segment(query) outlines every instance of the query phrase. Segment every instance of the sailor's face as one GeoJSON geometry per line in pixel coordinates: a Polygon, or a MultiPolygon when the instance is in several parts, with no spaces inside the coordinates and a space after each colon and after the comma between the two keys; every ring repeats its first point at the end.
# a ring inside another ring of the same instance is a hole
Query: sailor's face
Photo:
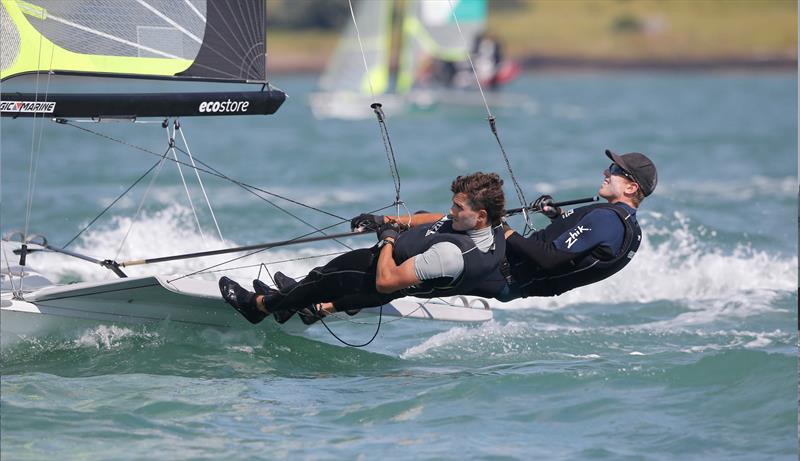
{"type": "Polygon", "coordinates": [[[459,231],[465,231],[474,229],[476,228],[479,216],[479,212],[474,210],[470,205],[468,198],[465,193],[456,193],[453,197],[450,213],[453,221],[453,229],[459,231]]]}
{"type": "Polygon", "coordinates": [[[625,191],[636,186],[634,182],[621,175],[612,174],[608,167],[603,171],[604,179],[598,191],[598,195],[606,200],[613,201],[624,197],[625,191]]]}

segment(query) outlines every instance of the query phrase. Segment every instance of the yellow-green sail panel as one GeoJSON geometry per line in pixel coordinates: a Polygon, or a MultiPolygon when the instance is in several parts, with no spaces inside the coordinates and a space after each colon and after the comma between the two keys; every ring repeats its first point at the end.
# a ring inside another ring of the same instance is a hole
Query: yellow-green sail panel
{"type": "Polygon", "coordinates": [[[30,72],[55,71],[152,76],[173,76],[260,81],[265,80],[265,0],[96,0],[92,2],[81,0],[1,0],[0,17],[2,32],[0,78],[5,79],[30,72]]]}
{"type": "Polygon", "coordinates": [[[12,27],[18,38],[10,43],[15,49],[6,49],[6,43],[3,39],[3,66],[0,72],[0,78],[5,79],[15,75],[33,72],[54,70],[99,73],[138,74],[160,76],[171,76],[187,69],[194,61],[175,57],[168,58],[112,56],[71,52],[55,44],[39,32],[31,23],[35,21],[48,21],[47,10],[32,4],[15,0],[2,0],[3,12],[3,37],[6,37],[6,27],[12,27]],[[10,59],[7,64],[5,55],[8,50],[10,59]]]}

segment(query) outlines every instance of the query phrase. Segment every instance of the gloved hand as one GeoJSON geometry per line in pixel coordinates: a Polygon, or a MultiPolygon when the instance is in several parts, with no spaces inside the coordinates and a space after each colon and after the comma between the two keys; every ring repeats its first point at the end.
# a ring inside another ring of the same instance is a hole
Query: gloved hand
{"type": "Polygon", "coordinates": [[[390,222],[382,224],[376,231],[376,233],[379,242],[387,238],[392,238],[395,240],[398,238],[399,234],[402,230],[399,224],[395,222],[390,222]]]}
{"type": "Polygon", "coordinates": [[[364,230],[375,231],[382,225],[384,224],[384,215],[376,215],[363,213],[351,219],[350,223],[351,225],[351,231],[354,231],[360,228],[364,230]]]}
{"type": "Polygon", "coordinates": [[[541,196],[534,201],[531,206],[534,210],[538,209],[543,214],[552,220],[558,217],[561,213],[561,208],[552,206],[554,202],[550,195],[545,194],[541,196]]]}

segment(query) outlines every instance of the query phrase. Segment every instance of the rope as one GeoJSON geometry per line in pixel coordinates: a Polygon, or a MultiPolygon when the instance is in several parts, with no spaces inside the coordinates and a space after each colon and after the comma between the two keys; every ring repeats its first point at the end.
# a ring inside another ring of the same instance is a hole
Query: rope
{"type": "Polygon", "coordinates": [[[164,128],[167,135],[169,148],[171,151],[176,162],[177,168],[187,196],[188,201],[199,232],[205,246],[207,247],[207,242],[195,208],[191,196],[191,194],[182,171],[181,165],[178,161],[177,153],[176,153],[174,136],[177,129],[176,124],[173,124],[173,129],[171,134],[170,134],[168,125],[165,119],[164,128]]]}
{"type": "Polygon", "coordinates": [[[499,147],[511,179],[518,199],[523,210],[522,212],[525,220],[525,229],[523,234],[527,235],[528,231],[534,229],[531,223],[531,219],[528,214],[526,208],[528,204],[521,187],[515,176],[507,154],[498,133],[496,125],[496,119],[491,112],[469,50],[469,46],[467,43],[459,23],[452,0],[448,0],[451,11],[461,39],[465,46],[467,59],[469,63],[483,102],[487,112],[489,125],[499,147]]]}
{"type": "MultiPolygon", "coordinates": [[[[134,187],[162,162],[159,160],[146,171],[123,192],[116,198],[102,211],[93,219],[87,225],[61,248],[65,249],[87,230],[101,217],[130,191],[134,187]]],[[[169,148],[165,151],[164,156],[169,152],[169,148]]]]}
{"type": "Polygon", "coordinates": [[[199,184],[218,234],[221,241],[224,241],[224,239],[214,212],[207,194],[202,180],[196,166],[193,155],[192,155],[187,141],[180,124],[176,118],[175,123],[175,128],[180,134],[193,168],[195,172],[197,180],[199,184]]]}
{"type": "MultiPolygon", "coordinates": [[[[346,253],[345,251],[336,252],[316,255],[292,258],[268,262],[261,262],[254,264],[245,265],[216,270],[211,270],[197,273],[197,274],[214,273],[225,271],[228,272],[235,270],[246,269],[257,267],[273,265],[304,260],[323,258],[340,255],[346,253]]],[[[259,270],[259,277],[260,275],[260,268],[259,270]]]]}
{"type": "Polygon", "coordinates": [[[167,158],[166,156],[169,151],[169,148],[165,153],[158,165],[155,175],[151,179],[145,192],[143,195],[136,212],[127,231],[120,244],[115,255],[114,260],[118,259],[124,245],[132,230],[134,225],[138,219],[138,218],[151,189],[155,181],[158,177],[163,167],[164,162],[167,158]]]}
{"type": "MultiPolygon", "coordinates": [[[[385,120],[385,116],[382,109],[382,104],[375,102],[370,105],[376,115],[390,170],[395,190],[395,204],[401,204],[400,193],[401,183],[394,152],[385,120]]],[[[358,42],[372,99],[375,101],[376,97],[372,82],[371,75],[359,30],[358,25],[353,7],[352,0],[348,0],[348,3],[358,42]]]]}
{"type": "Polygon", "coordinates": [[[372,343],[377,336],[381,328],[382,323],[382,319],[383,305],[381,305],[379,312],[379,318],[376,329],[374,333],[370,339],[366,342],[362,344],[353,344],[346,341],[342,339],[334,333],[324,320],[324,319],[320,317],[320,321],[331,335],[337,340],[341,343],[347,346],[358,348],[364,347],[372,343]]]}
{"type": "MultiPolygon", "coordinates": [[[[32,124],[31,158],[29,167],[28,188],[28,198],[26,208],[25,226],[23,235],[27,236],[31,217],[38,167],[39,157],[43,135],[44,125],[44,113],[39,119],[39,134],[37,140],[36,131],[37,122],[36,115],[34,112],[32,124]]],[[[40,34],[39,40],[37,60],[37,64],[40,68],[41,55],[43,38],[40,34]]],[[[46,102],[49,92],[49,88],[52,74],[48,72],[45,90],[44,99],[46,102]]],[[[39,72],[36,72],[35,83],[35,102],[38,102],[39,72]]],[[[21,276],[19,294],[21,295],[24,284],[24,277],[21,276]]],[[[51,58],[48,68],[52,70],[52,63],[54,54],[51,49],[51,58]]],[[[20,262],[24,265],[24,256],[20,262]]],[[[23,253],[26,247],[23,244],[23,253]]]]}
{"type": "MultiPolygon", "coordinates": [[[[29,228],[29,223],[31,215],[36,168],[38,167],[38,157],[36,147],[36,118],[37,114],[34,112],[32,122],[32,129],[31,148],[28,177],[27,198],[24,233],[22,235],[27,235],[29,228]]],[[[35,102],[38,102],[39,72],[37,72],[35,78],[35,102]]],[[[40,68],[42,37],[40,34],[38,51],[37,64],[40,68]]],[[[42,130],[40,128],[40,138],[42,134],[42,130]]]]}
{"type": "MultiPolygon", "coordinates": [[[[235,257],[225,261],[209,266],[187,274],[182,275],[168,282],[171,282],[202,273],[209,272],[214,272],[209,270],[229,263],[247,257],[260,253],[269,249],[270,248],[264,248],[239,256],[235,257]]],[[[344,220],[318,230],[301,235],[290,240],[295,240],[309,236],[315,233],[324,231],[337,226],[350,220],[344,220]]],[[[394,205],[392,204],[379,209],[373,210],[369,213],[375,213],[386,209],[394,205]]]]}
{"type": "MultiPolygon", "coordinates": [[[[275,197],[300,206],[322,213],[340,220],[336,225],[349,221],[348,219],[326,211],[269,191],[236,180],[220,172],[196,157],[194,159],[207,169],[200,168],[178,160],[164,158],[167,160],[172,161],[233,183],[260,199],[268,203],[279,210],[321,233],[332,226],[320,229],[278,205],[274,202],[260,195],[259,192],[265,194],[275,197]]],[[[162,157],[162,155],[144,148],[93,130],[76,125],[60,118],[57,122],[95,135],[113,142],[121,144],[151,155],[162,157]]],[[[333,240],[349,249],[353,249],[339,240],[333,240]]],[[[174,146],[180,152],[187,153],[178,147],[174,146]]]]}
{"type": "Polygon", "coordinates": [[[24,267],[22,270],[23,273],[20,276],[20,290],[16,290],[14,286],[13,274],[11,268],[8,256],[5,250],[4,251],[0,245],[0,253],[2,253],[2,256],[5,261],[8,273],[9,281],[11,287],[11,291],[16,297],[18,293],[21,298],[22,281],[24,273],[24,267]]]}

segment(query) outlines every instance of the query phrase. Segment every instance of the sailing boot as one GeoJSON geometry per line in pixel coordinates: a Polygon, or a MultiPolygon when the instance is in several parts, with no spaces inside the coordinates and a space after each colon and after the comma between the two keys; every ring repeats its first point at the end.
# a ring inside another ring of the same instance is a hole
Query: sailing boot
{"type": "MultiPolygon", "coordinates": [[[[265,296],[278,292],[268,286],[262,281],[258,279],[253,279],[253,287],[256,293],[265,296]]],[[[280,324],[282,324],[289,320],[294,314],[294,310],[284,310],[282,311],[277,311],[272,314],[276,321],[280,324]]]]}
{"type": "Polygon", "coordinates": [[[243,288],[237,283],[227,277],[222,277],[219,281],[219,285],[220,291],[225,301],[232,306],[252,324],[256,324],[262,321],[268,315],[259,309],[256,304],[256,293],[253,293],[243,288]]]}
{"type": "MultiPolygon", "coordinates": [[[[303,323],[310,326],[321,318],[316,306],[312,305],[297,310],[298,313],[303,323]]],[[[298,282],[292,278],[287,276],[279,271],[274,274],[275,285],[282,291],[285,292],[289,290],[294,286],[298,284],[298,282]]]]}

